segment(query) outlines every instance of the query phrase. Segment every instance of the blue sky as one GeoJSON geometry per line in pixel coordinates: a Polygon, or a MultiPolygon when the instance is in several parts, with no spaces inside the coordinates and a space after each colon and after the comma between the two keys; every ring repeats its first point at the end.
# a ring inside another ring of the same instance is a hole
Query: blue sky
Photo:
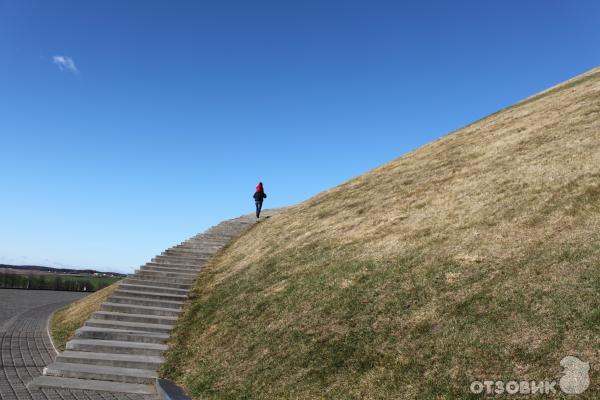
{"type": "Polygon", "coordinates": [[[598,65],[600,50],[600,4],[596,1],[440,1],[436,2],[322,1],[92,1],[0,0],[0,262],[30,263],[91,267],[129,272],[158,253],[221,220],[252,211],[252,189],[259,179],[264,180],[268,207],[293,204],[362,173],[501,108],[598,65]]]}

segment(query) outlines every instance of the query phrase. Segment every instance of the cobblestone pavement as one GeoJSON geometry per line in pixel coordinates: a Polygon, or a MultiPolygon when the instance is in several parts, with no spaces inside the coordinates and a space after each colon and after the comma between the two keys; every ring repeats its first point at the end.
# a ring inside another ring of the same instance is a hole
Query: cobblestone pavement
{"type": "Polygon", "coordinates": [[[56,354],[47,332],[48,319],[52,311],[85,295],[81,293],[27,290],[0,289],[0,400],[157,400],[157,396],[148,396],[89,391],[73,390],[40,389],[30,390],[26,387],[27,383],[35,377],[41,375],[43,368],[54,360],[56,354]]]}

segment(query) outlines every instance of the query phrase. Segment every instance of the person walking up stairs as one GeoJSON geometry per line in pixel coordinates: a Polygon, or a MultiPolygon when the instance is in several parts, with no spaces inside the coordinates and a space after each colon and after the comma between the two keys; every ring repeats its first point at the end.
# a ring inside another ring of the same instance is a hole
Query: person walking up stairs
{"type": "Polygon", "coordinates": [[[263,183],[261,182],[260,181],[256,187],[256,190],[253,196],[255,201],[256,209],[256,218],[258,219],[260,216],[260,214],[262,207],[263,200],[268,197],[264,191],[263,183]]]}

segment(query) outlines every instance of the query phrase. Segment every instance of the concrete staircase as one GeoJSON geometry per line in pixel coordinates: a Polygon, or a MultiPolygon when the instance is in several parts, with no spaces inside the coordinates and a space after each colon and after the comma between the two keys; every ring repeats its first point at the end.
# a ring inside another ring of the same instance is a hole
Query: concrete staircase
{"type": "MultiPolygon", "coordinates": [[[[255,217],[248,215],[224,222],[165,251],[122,281],[114,292],[76,333],[74,338],[66,344],[66,351],[58,355],[54,363],[44,368],[44,375],[34,379],[28,386],[32,387],[84,389],[142,394],[155,394],[154,384],[158,376],[157,372],[164,360],[162,355],[167,349],[169,334],[181,312],[188,293],[203,266],[209,258],[232,239],[237,237],[256,221],[255,217]]],[[[270,213],[267,209],[264,213],[268,218],[270,213]]]]}

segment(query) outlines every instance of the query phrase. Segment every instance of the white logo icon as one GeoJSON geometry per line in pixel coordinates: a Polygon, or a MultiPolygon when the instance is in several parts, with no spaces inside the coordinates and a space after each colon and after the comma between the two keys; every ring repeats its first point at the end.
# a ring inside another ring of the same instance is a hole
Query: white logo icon
{"type": "Polygon", "coordinates": [[[590,367],[589,362],[584,362],[573,356],[565,356],[560,362],[560,366],[564,368],[562,372],[563,374],[559,382],[559,385],[562,391],[567,394],[581,394],[587,389],[590,383],[589,375],[588,374],[590,367]]]}
{"type": "MultiPolygon", "coordinates": [[[[480,381],[472,381],[470,387],[470,391],[475,394],[498,395],[507,394],[511,395],[516,394],[529,394],[533,395],[540,394],[557,394],[556,381],[542,380],[538,381],[534,380],[519,380],[515,379],[508,381],[487,379],[480,381]]],[[[560,362],[562,377],[560,378],[559,385],[562,392],[566,394],[573,395],[581,394],[589,387],[590,383],[589,373],[590,367],[589,362],[585,362],[574,356],[566,356],[560,362]]]]}

